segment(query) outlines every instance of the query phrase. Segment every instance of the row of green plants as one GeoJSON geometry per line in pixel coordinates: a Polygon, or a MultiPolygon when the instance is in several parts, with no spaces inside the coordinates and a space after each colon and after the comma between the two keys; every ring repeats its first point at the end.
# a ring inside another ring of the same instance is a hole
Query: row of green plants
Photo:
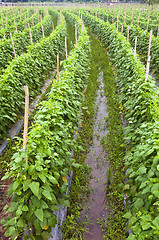
{"type": "Polygon", "coordinates": [[[78,39],[78,43],[72,51],[68,59],[63,62],[63,70],[60,72],[59,81],[55,80],[52,85],[51,91],[48,96],[48,100],[41,102],[33,124],[28,135],[27,151],[23,152],[20,148],[13,157],[13,161],[10,165],[11,169],[3,179],[14,177],[13,182],[9,190],[9,195],[13,194],[11,206],[7,211],[12,213],[15,217],[10,217],[4,225],[7,229],[5,235],[7,237],[12,236],[12,239],[16,239],[18,236],[22,236],[25,231],[24,239],[30,240],[33,239],[41,239],[48,240],[51,227],[55,227],[56,221],[56,215],[52,212],[58,210],[57,202],[61,205],[69,206],[68,196],[66,195],[67,187],[67,177],[70,171],[79,166],[71,156],[71,149],[77,150],[81,148],[74,139],[74,134],[77,129],[83,96],[82,92],[86,83],[89,60],[90,44],[86,29],[84,29],[83,36],[78,39]],[[31,227],[35,227],[33,235],[30,230],[31,227]]]}
{"type": "Polygon", "coordinates": [[[34,14],[34,10],[31,8],[29,8],[27,12],[24,13],[24,10],[22,14],[18,12],[17,11],[17,15],[11,15],[10,19],[8,19],[9,16],[7,15],[7,21],[6,19],[2,21],[1,19],[2,24],[1,22],[2,25],[0,29],[0,39],[2,40],[4,37],[4,33],[5,31],[5,38],[10,38],[10,34],[11,32],[13,36],[17,29],[18,33],[19,31],[23,31],[26,27],[26,20],[25,18],[29,19],[30,17],[31,19],[34,14]],[[4,30],[3,29],[4,27],[4,30]]]}
{"type": "MultiPolygon", "coordinates": [[[[118,21],[118,29],[121,33],[122,25],[123,24],[123,34],[127,39],[128,31],[128,27],[129,27],[129,40],[133,48],[134,48],[135,44],[135,38],[137,35],[137,52],[139,53],[142,60],[145,64],[146,66],[147,61],[148,51],[149,45],[150,33],[145,30],[143,30],[139,27],[132,24],[128,26],[127,24],[120,21],[118,21]]],[[[150,52],[151,57],[150,70],[154,73],[158,75],[159,73],[158,67],[159,57],[159,38],[158,38],[153,35],[152,37],[151,50],[151,54],[150,52]]],[[[115,19],[115,22],[114,24],[117,28],[117,19],[115,19]]],[[[106,19],[107,19],[106,15],[104,15],[104,20],[107,21],[106,19]]]]}
{"type": "MultiPolygon", "coordinates": [[[[6,69],[10,61],[15,58],[12,43],[11,38],[9,39],[4,39],[0,41],[0,60],[1,58],[0,65],[0,73],[3,74],[5,67],[6,69]]],[[[29,28],[25,28],[25,30],[21,32],[16,32],[13,37],[14,46],[16,55],[16,58],[19,54],[19,57],[22,53],[27,52],[28,47],[31,43],[29,28]]],[[[42,30],[41,22],[40,22],[30,28],[32,36],[32,42],[35,43],[37,42],[43,37],[42,30]]],[[[46,37],[51,33],[52,29],[52,19],[51,15],[47,14],[46,15],[43,19],[43,27],[44,33],[46,37]]],[[[37,11],[34,16],[37,22],[38,20],[39,13],[37,11]]]]}
{"type": "Polygon", "coordinates": [[[60,59],[63,55],[65,44],[66,28],[66,24],[64,18],[55,31],[51,33],[49,37],[41,39],[39,43],[33,44],[28,47],[28,52],[23,54],[12,61],[11,63],[5,71],[0,80],[0,104],[1,108],[0,113],[0,140],[7,134],[9,128],[17,119],[19,114],[24,108],[24,91],[23,86],[28,85],[30,92],[30,99],[35,96],[40,92],[40,88],[47,76],[51,71],[55,69],[57,58],[56,56],[58,52],[60,56],[60,59]]]}
{"type": "MultiPolygon", "coordinates": [[[[137,35],[137,51],[139,54],[141,59],[145,64],[146,66],[148,56],[148,52],[150,35],[146,30],[142,30],[142,29],[133,25],[130,25],[129,28],[129,40],[133,49],[135,46],[135,38],[137,35]]],[[[157,75],[159,74],[158,66],[159,58],[159,38],[156,37],[152,35],[151,50],[150,54],[151,56],[150,68],[151,72],[157,75]]],[[[128,29],[128,25],[127,24],[123,24],[123,33],[126,38],[127,38],[128,29]]],[[[122,24],[123,23],[119,22],[119,31],[121,31],[122,25],[122,24]]]]}
{"type": "Polygon", "coordinates": [[[13,14],[13,9],[9,8],[10,9],[5,8],[1,9],[0,18],[0,26],[1,28],[4,23],[4,27],[6,23],[8,23],[12,25],[13,23],[13,19],[12,17],[14,13],[17,20],[18,19],[19,21],[20,14],[19,16],[20,12],[22,15],[24,12],[23,10],[27,11],[26,10],[26,8],[21,9],[21,10],[18,8],[14,8],[14,12],[13,14]]]}
{"type": "MultiPolygon", "coordinates": [[[[145,63],[146,66],[148,55],[149,41],[150,37],[150,33],[149,33],[145,30],[143,30],[139,27],[134,25],[135,24],[128,25],[118,20],[118,31],[121,32],[122,28],[122,24],[123,26],[123,34],[127,39],[128,33],[128,26],[129,28],[129,39],[128,39],[130,42],[132,47],[134,48],[135,44],[135,38],[137,35],[137,51],[140,55],[141,60],[145,63]]],[[[150,56],[151,54],[151,58],[150,69],[152,73],[157,75],[158,77],[159,72],[158,68],[159,56],[159,38],[158,38],[153,35],[152,36],[151,51],[150,56]]],[[[106,22],[108,18],[108,20],[110,24],[112,23],[110,17],[109,19],[110,15],[107,19],[107,14],[102,14],[102,11],[100,11],[98,17],[102,17],[106,22]]],[[[117,28],[117,19],[115,16],[114,26],[117,28]]]]}
{"type": "Polygon", "coordinates": [[[131,11],[118,9],[116,11],[113,9],[106,9],[108,10],[103,9],[99,9],[97,10],[93,10],[93,13],[98,16],[98,17],[103,18],[107,21],[107,20],[111,23],[116,23],[117,21],[117,15],[119,20],[120,21],[128,25],[134,25],[135,27],[139,26],[141,30],[147,31],[147,22],[148,24],[148,30],[149,32],[152,28],[153,30],[153,35],[157,37],[158,27],[158,19],[156,18],[157,14],[157,12],[156,11],[152,11],[150,12],[149,21],[148,20],[148,16],[149,12],[146,12],[144,16],[142,11],[136,11],[135,9],[133,12],[131,8],[131,11]]]}
{"type": "Polygon", "coordinates": [[[151,76],[149,76],[147,81],[145,81],[145,69],[138,57],[134,55],[129,42],[119,33],[117,31],[115,27],[95,17],[88,14],[84,14],[83,17],[86,22],[108,50],[111,57],[111,61],[115,65],[117,74],[117,83],[119,91],[120,107],[123,114],[123,118],[127,123],[124,129],[125,133],[125,140],[124,147],[126,148],[125,165],[125,171],[127,168],[127,180],[125,184],[121,184],[126,197],[125,201],[126,201],[127,212],[123,217],[129,221],[127,226],[132,232],[127,239],[137,239],[141,240],[148,239],[159,239],[159,219],[158,215],[159,179],[158,151],[159,147],[157,133],[158,135],[159,106],[158,90],[151,76]]]}

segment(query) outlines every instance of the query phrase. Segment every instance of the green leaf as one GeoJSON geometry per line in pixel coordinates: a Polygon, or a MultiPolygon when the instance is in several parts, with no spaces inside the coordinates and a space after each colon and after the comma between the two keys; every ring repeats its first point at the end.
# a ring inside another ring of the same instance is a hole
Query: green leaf
{"type": "Polygon", "coordinates": [[[69,200],[65,200],[64,203],[64,204],[66,207],[70,207],[70,203],[69,200]]]}
{"type": "Polygon", "coordinates": [[[146,173],[147,168],[143,165],[137,170],[137,174],[140,175],[142,175],[146,173]]]}
{"type": "Polygon", "coordinates": [[[130,185],[128,184],[126,184],[123,189],[123,190],[127,190],[130,189],[130,185]]]}
{"type": "Polygon", "coordinates": [[[129,218],[133,215],[129,212],[128,212],[124,215],[123,216],[124,218],[129,219],[131,219],[129,218]]]}
{"type": "Polygon", "coordinates": [[[27,205],[24,205],[22,209],[24,211],[28,211],[29,210],[27,205]]]}
{"type": "Polygon", "coordinates": [[[134,224],[137,220],[138,219],[134,216],[132,216],[129,220],[128,226],[128,230],[133,224],[134,226],[134,224]]]}
{"type": "Polygon", "coordinates": [[[131,227],[132,230],[134,234],[138,235],[141,231],[141,227],[140,227],[139,223],[136,223],[135,225],[131,227]]]}
{"type": "Polygon", "coordinates": [[[131,233],[127,239],[128,240],[136,240],[136,239],[135,235],[131,233]]]}
{"type": "Polygon", "coordinates": [[[19,182],[15,181],[14,183],[13,181],[13,185],[12,188],[13,192],[17,189],[20,184],[19,182]]]}
{"type": "Polygon", "coordinates": [[[40,203],[40,207],[44,209],[47,209],[48,207],[47,203],[45,201],[41,200],[40,203]]]}
{"type": "Polygon", "coordinates": [[[45,231],[41,234],[41,235],[43,239],[44,240],[48,240],[49,238],[49,233],[45,231]]]}
{"type": "Polygon", "coordinates": [[[151,224],[147,222],[145,223],[146,222],[141,222],[142,228],[144,230],[146,230],[150,228],[151,226],[151,224]]]}
{"type": "Polygon", "coordinates": [[[36,217],[41,221],[43,221],[43,209],[39,208],[41,209],[37,209],[35,212],[36,217]]]}
{"type": "Polygon", "coordinates": [[[2,177],[1,180],[5,180],[9,177],[6,175],[2,177]]]}
{"type": "Polygon", "coordinates": [[[12,235],[15,230],[15,227],[9,227],[6,231],[4,235],[6,237],[8,237],[12,235]]]}
{"type": "Polygon", "coordinates": [[[29,188],[30,188],[34,195],[38,197],[39,195],[39,184],[40,186],[39,182],[31,182],[33,183],[29,184],[29,188]]]}
{"type": "Polygon", "coordinates": [[[48,175],[47,176],[51,183],[52,182],[54,184],[58,184],[58,183],[55,177],[48,175]]]}
{"type": "Polygon", "coordinates": [[[42,231],[42,228],[40,226],[40,222],[37,218],[35,221],[33,221],[34,226],[36,230],[36,235],[40,235],[42,231]]]}
{"type": "Polygon", "coordinates": [[[52,201],[52,198],[49,190],[44,190],[42,193],[46,198],[52,201]]]}
{"type": "Polygon", "coordinates": [[[23,183],[23,190],[26,191],[29,187],[30,182],[31,184],[31,179],[26,179],[23,183]]]}
{"type": "Polygon", "coordinates": [[[52,214],[52,215],[48,220],[48,224],[49,226],[54,228],[57,222],[57,218],[56,215],[52,214]]]}
{"type": "Polygon", "coordinates": [[[23,228],[25,225],[24,219],[22,218],[21,217],[17,223],[17,226],[21,228],[23,228]]]}

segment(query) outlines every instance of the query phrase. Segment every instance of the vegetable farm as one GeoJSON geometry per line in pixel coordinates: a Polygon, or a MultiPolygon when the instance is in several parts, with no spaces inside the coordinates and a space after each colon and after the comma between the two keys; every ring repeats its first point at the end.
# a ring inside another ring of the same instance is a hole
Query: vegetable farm
{"type": "Polygon", "coordinates": [[[159,239],[159,146],[158,142],[159,124],[159,97],[158,90],[159,72],[158,68],[159,58],[159,26],[158,5],[152,7],[146,4],[106,3],[85,3],[81,4],[60,5],[56,4],[39,6],[4,6],[1,11],[0,26],[0,151],[0,174],[1,178],[0,187],[0,239],[54,240],[81,239],[94,240],[101,239],[155,240],[159,239]],[[10,135],[21,119],[24,123],[24,130],[20,128],[15,138],[10,135]],[[38,96],[38,100],[32,111],[28,110],[38,96]],[[50,85],[44,85],[48,81],[50,85]]]}

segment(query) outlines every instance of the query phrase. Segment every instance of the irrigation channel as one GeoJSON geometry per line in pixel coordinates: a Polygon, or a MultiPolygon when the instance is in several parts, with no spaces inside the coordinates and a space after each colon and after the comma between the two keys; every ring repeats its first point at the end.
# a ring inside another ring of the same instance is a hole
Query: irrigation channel
{"type": "Polygon", "coordinates": [[[91,52],[92,54],[90,68],[90,74],[86,93],[85,104],[88,108],[89,114],[84,113],[83,124],[81,131],[81,139],[84,143],[83,146],[86,152],[77,154],[76,158],[81,163],[81,159],[84,159],[84,164],[88,164],[88,169],[91,168],[91,174],[85,170],[86,166],[83,167],[83,174],[86,173],[85,177],[79,172],[75,173],[74,179],[71,187],[70,196],[73,206],[68,211],[68,217],[66,218],[65,227],[63,231],[63,239],[82,239],[91,240],[114,239],[121,239],[125,235],[124,228],[122,228],[123,220],[119,217],[117,221],[116,214],[121,216],[123,209],[123,203],[118,199],[115,204],[110,198],[114,198],[113,191],[117,190],[109,186],[110,182],[117,185],[123,180],[123,173],[119,174],[116,181],[111,180],[112,176],[110,174],[112,170],[115,178],[116,178],[116,170],[120,172],[121,167],[123,163],[123,151],[120,147],[122,139],[122,128],[121,121],[119,117],[119,106],[116,91],[116,82],[108,54],[97,39],[90,33],[91,47],[91,52]],[[119,161],[115,167],[109,161],[113,153],[112,154],[114,146],[119,161]],[[78,186],[78,181],[84,185],[84,178],[87,183],[85,189],[85,194],[83,191],[83,185],[80,190],[78,186]],[[110,136],[117,140],[118,144],[113,146],[114,140],[109,141],[110,136]],[[111,129],[111,123],[108,122],[112,120],[114,130],[111,129]],[[81,198],[76,196],[81,190],[81,198]],[[109,114],[108,109],[116,114],[109,114]],[[78,215],[79,219],[74,221],[73,217],[77,218],[78,215]],[[109,191],[111,191],[112,195],[109,197],[109,191]],[[122,156],[120,160],[118,155],[122,156]],[[79,206],[81,202],[81,209],[79,206]]]}

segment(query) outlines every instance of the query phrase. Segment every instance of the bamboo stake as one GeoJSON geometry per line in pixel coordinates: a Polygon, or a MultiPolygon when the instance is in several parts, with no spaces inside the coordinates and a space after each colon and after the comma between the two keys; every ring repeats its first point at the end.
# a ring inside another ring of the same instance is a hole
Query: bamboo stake
{"type": "Polygon", "coordinates": [[[4,25],[2,25],[4,37],[5,40],[5,34],[4,25]]]}
{"type": "Polygon", "coordinates": [[[41,26],[42,30],[43,38],[45,37],[44,34],[43,26],[42,21],[42,15],[41,18],[41,26]]]}
{"type": "Polygon", "coordinates": [[[117,32],[118,30],[118,14],[117,16],[117,32]]]}
{"type": "Polygon", "coordinates": [[[62,21],[62,10],[60,10],[60,24],[62,21]]]}
{"type": "Polygon", "coordinates": [[[52,21],[52,27],[54,32],[54,23],[52,21]]]}
{"type": "Polygon", "coordinates": [[[14,19],[14,23],[16,28],[16,33],[17,31],[17,25],[15,21],[15,17],[14,19]]]}
{"type": "Polygon", "coordinates": [[[159,35],[159,27],[158,25],[157,37],[158,39],[159,35]]]}
{"type": "Polygon", "coordinates": [[[123,25],[122,23],[121,34],[122,36],[123,34],[123,25]]]}
{"type": "Polygon", "coordinates": [[[127,39],[128,41],[129,39],[129,26],[128,26],[127,39]]]}
{"type": "Polygon", "coordinates": [[[16,56],[14,44],[11,32],[10,33],[10,34],[12,45],[15,58],[16,58],[16,56]]]}
{"type": "Polygon", "coordinates": [[[75,42],[77,46],[77,27],[75,23],[75,42]]]}
{"type": "Polygon", "coordinates": [[[67,55],[67,37],[65,37],[65,46],[66,58],[66,60],[68,56],[67,55]]]}
{"type": "Polygon", "coordinates": [[[139,11],[138,23],[138,27],[139,27],[140,15],[141,12],[139,11]]]}
{"type": "Polygon", "coordinates": [[[153,30],[151,28],[150,34],[149,45],[148,54],[148,58],[150,55],[151,46],[152,36],[153,30]]]}
{"type": "Polygon", "coordinates": [[[137,35],[135,38],[135,44],[134,53],[134,57],[136,55],[136,51],[137,43],[137,35]]]}
{"type": "Polygon", "coordinates": [[[29,32],[30,36],[31,44],[33,43],[31,30],[30,25],[28,22],[29,32]]]}
{"type": "Polygon", "coordinates": [[[132,26],[133,24],[133,9],[132,11],[132,26]]]}
{"type": "Polygon", "coordinates": [[[149,20],[150,16],[148,14],[147,26],[147,33],[148,31],[149,20]]]}
{"type": "Polygon", "coordinates": [[[147,81],[149,73],[150,63],[151,56],[148,56],[146,69],[146,73],[145,80],[147,81]]]}
{"type": "Polygon", "coordinates": [[[57,80],[59,83],[59,52],[57,55],[57,80]]]}
{"type": "MultiPolygon", "coordinates": [[[[24,86],[25,94],[25,108],[24,123],[24,129],[23,144],[23,149],[24,153],[26,151],[27,141],[28,124],[28,118],[29,102],[29,93],[28,86],[24,86]]],[[[26,164],[27,162],[27,158],[25,158],[26,164]]]]}
{"type": "Polygon", "coordinates": [[[81,13],[81,37],[83,34],[83,18],[81,13]]]}
{"type": "Polygon", "coordinates": [[[124,21],[125,23],[126,15],[126,11],[124,14],[124,21]]]}

